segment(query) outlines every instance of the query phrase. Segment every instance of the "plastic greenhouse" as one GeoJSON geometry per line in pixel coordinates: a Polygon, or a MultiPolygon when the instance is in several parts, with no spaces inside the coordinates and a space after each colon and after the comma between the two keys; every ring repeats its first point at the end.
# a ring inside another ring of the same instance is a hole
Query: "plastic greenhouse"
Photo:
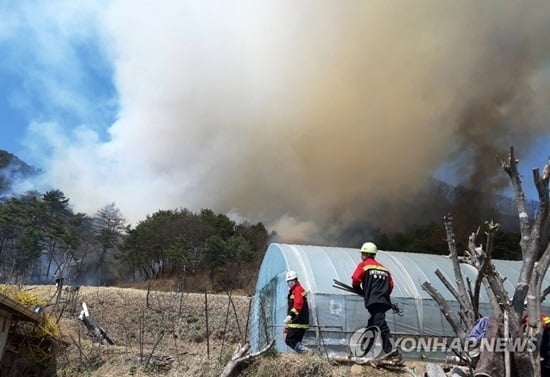
{"type": "MultiPolygon", "coordinates": [[[[259,271],[253,307],[251,312],[250,341],[253,350],[259,350],[276,337],[276,350],[283,352],[290,352],[283,339],[283,321],[286,315],[287,297],[288,288],[285,281],[285,271],[295,269],[301,283],[308,292],[308,300],[310,308],[310,329],[306,332],[304,343],[312,347],[318,347],[329,355],[345,355],[349,353],[350,339],[356,331],[365,327],[368,320],[368,313],[364,307],[363,299],[355,294],[345,292],[332,286],[333,278],[351,285],[351,275],[360,259],[359,249],[316,246],[281,244],[274,243],[269,246],[259,271]]],[[[454,332],[443,316],[437,304],[420,286],[426,281],[430,282],[444,297],[452,308],[458,309],[458,303],[434,273],[438,269],[451,281],[455,281],[451,260],[446,256],[407,252],[378,251],[377,259],[391,271],[395,285],[391,299],[403,309],[403,317],[388,311],[386,317],[389,326],[394,337],[455,337],[454,332]]],[[[512,294],[519,274],[521,261],[493,260],[497,270],[507,278],[504,283],[508,292],[512,294]]],[[[480,313],[490,315],[491,308],[486,293],[482,291],[480,299],[480,313]]],[[[474,282],[477,272],[472,266],[461,264],[463,276],[474,282]]],[[[440,360],[444,355],[429,355],[411,352],[408,357],[424,357],[440,360]]],[[[546,277],[542,287],[550,286],[550,279],[546,277]]],[[[550,307],[545,301],[542,310],[548,312],[550,307]]]]}

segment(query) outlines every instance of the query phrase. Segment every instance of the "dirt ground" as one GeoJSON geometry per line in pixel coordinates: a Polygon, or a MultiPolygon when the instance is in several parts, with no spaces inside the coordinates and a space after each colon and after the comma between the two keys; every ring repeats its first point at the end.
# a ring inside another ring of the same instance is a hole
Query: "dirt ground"
{"type": "MultiPolygon", "coordinates": [[[[56,286],[31,286],[25,288],[48,302],[44,311],[59,320],[61,337],[57,349],[57,366],[58,376],[70,377],[75,376],[105,377],[126,376],[191,376],[208,377],[219,376],[235,349],[246,340],[247,320],[251,297],[233,295],[230,302],[228,294],[217,295],[207,294],[207,312],[204,294],[151,291],[129,288],[97,287],[64,288],[61,297],[56,297],[56,286]],[[105,332],[114,345],[103,344],[88,331],[78,316],[82,310],[83,301],[87,306],[90,316],[105,332]],[[208,339],[206,328],[206,313],[208,317],[208,339]]],[[[412,375],[402,370],[390,371],[366,366],[336,365],[317,355],[280,354],[270,352],[265,355],[255,359],[241,372],[242,376],[276,377],[351,376],[362,376],[383,377],[412,375]]],[[[424,365],[420,363],[406,363],[418,376],[422,376],[424,365]]]]}

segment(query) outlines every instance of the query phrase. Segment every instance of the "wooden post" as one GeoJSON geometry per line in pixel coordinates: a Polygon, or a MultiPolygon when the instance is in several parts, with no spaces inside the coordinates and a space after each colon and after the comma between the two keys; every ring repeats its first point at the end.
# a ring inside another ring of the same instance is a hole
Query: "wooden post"
{"type": "Polygon", "coordinates": [[[222,338],[222,343],[220,349],[220,359],[223,353],[223,349],[225,344],[225,336],[227,328],[229,313],[231,302],[231,291],[229,291],[228,296],[228,301],[226,310],[224,326],[222,338]]]}
{"type": "Polygon", "coordinates": [[[510,358],[509,325],[509,321],[508,312],[505,310],[503,314],[504,316],[504,327],[505,349],[504,359],[505,365],[505,377],[510,377],[511,370],[510,369],[510,358]]]}
{"type": "Polygon", "coordinates": [[[210,357],[210,353],[209,334],[209,330],[208,311],[208,303],[207,292],[206,287],[204,292],[205,296],[205,314],[206,328],[206,332],[207,352],[207,356],[208,358],[210,357]]]}
{"type": "Polygon", "coordinates": [[[249,320],[250,322],[251,309],[253,301],[253,300],[255,296],[251,296],[249,300],[247,314],[247,318],[245,327],[244,336],[242,340],[243,343],[247,343],[246,340],[248,336],[249,320]]]}

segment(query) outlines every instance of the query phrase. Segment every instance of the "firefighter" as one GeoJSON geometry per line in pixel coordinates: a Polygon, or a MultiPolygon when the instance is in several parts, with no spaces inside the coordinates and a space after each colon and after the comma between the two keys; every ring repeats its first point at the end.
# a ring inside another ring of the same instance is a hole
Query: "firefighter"
{"type": "Polygon", "coordinates": [[[380,329],[384,357],[392,357],[399,361],[401,360],[401,355],[397,349],[392,349],[391,334],[385,318],[385,314],[392,306],[390,295],[393,289],[393,280],[389,270],[375,259],[378,250],[376,244],[369,242],[365,242],[361,248],[361,261],[357,266],[352,275],[352,285],[355,290],[364,297],[364,304],[370,315],[368,322],[367,327],[376,326],[380,329]]]}
{"type": "MultiPolygon", "coordinates": [[[[540,373],[541,377],[550,377],[550,317],[545,313],[540,313],[540,319],[542,327],[542,338],[540,342],[540,347],[539,351],[540,359],[540,373]]],[[[526,326],[529,321],[529,317],[525,316],[523,319],[523,324],[526,326]]],[[[527,302],[528,301],[524,302],[524,307],[527,308],[527,302]]]]}
{"type": "MultiPolygon", "coordinates": [[[[540,347],[540,353],[541,360],[540,364],[541,370],[541,377],[550,377],[550,316],[544,313],[540,314],[542,329],[543,332],[540,347]]],[[[524,317],[524,323],[528,323],[528,317],[524,317]]]]}
{"type": "Polygon", "coordinates": [[[303,345],[302,341],[306,330],[309,326],[309,309],[307,299],[307,293],[298,280],[297,273],[291,270],[286,273],[286,280],[289,288],[288,295],[288,308],[287,315],[284,321],[286,334],[285,343],[294,350],[299,353],[309,351],[309,349],[303,345]]]}
{"type": "Polygon", "coordinates": [[[550,316],[543,313],[541,316],[543,332],[541,343],[540,353],[541,359],[541,377],[550,377],[550,316]]]}

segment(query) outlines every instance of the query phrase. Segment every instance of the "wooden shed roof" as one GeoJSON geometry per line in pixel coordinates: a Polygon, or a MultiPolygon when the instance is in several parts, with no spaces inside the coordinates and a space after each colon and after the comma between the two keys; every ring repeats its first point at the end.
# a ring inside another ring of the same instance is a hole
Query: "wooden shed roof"
{"type": "Polygon", "coordinates": [[[34,312],[18,302],[14,300],[3,294],[0,294],[0,310],[8,312],[16,319],[25,321],[38,323],[40,320],[40,315],[34,312]]]}

